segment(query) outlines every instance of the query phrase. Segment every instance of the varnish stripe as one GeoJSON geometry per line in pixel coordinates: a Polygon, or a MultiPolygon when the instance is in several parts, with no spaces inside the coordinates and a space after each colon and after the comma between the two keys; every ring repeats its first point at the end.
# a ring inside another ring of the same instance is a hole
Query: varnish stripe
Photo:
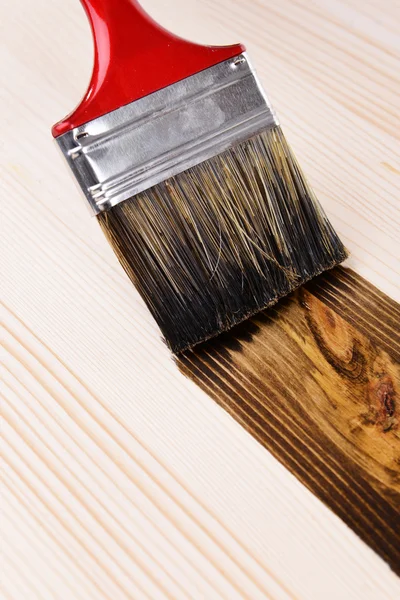
{"type": "MultiPolygon", "coordinates": [[[[224,385],[223,383],[219,386],[210,381],[209,377],[202,372],[201,369],[190,363],[191,361],[183,360],[186,367],[182,364],[182,372],[191,377],[195,372],[199,377],[198,384],[206,393],[218,391],[224,396],[226,396],[226,403],[222,400],[220,395],[218,395],[217,402],[237,421],[256,439],[264,446],[267,439],[270,441],[272,446],[279,445],[276,436],[267,434],[266,430],[261,428],[258,422],[249,417],[249,413],[243,410],[240,403],[236,404],[232,401],[232,397],[229,393],[229,387],[224,385]]],[[[283,461],[285,465],[292,472],[296,472],[296,466],[302,472],[302,465],[293,459],[293,454],[282,449],[282,454],[278,453],[279,457],[285,456],[286,460],[283,461]]],[[[311,473],[305,469],[304,474],[303,483],[308,486],[311,491],[315,491],[315,486],[319,486],[318,481],[313,479],[311,484],[306,483],[311,473]]],[[[321,489],[325,489],[323,485],[321,489]]]]}
{"type": "MultiPolygon", "coordinates": [[[[341,506],[345,498],[341,494],[339,489],[332,481],[326,480],[321,482],[317,478],[313,477],[311,470],[304,467],[304,460],[305,455],[300,456],[298,460],[294,458],[294,454],[290,445],[285,449],[287,438],[283,438],[278,427],[272,427],[273,431],[268,434],[268,420],[259,419],[259,413],[239,395],[238,402],[234,401],[227,391],[230,387],[222,385],[220,388],[222,392],[227,398],[227,402],[218,401],[235,419],[241,421],[241,423],[261,444],[265,445],[266,440],[271,442],[271,447],[279,446],[283,450],[278,454],[285,465],[293,472],[302,473],[302,480],[313,492],[317,487],[321,492],[329,488],[337,498],[337,506],[341,506]]],[[[202,388],[207,391],[207,385],[202,388]]],[[[205,382],[201,382],[202,387],[205,382]]]]}
{"type": "MultiPolygon", "coordinates": [[[[308,448],[301,435],[302,429],[301,425],[297,425],[298,433],[292,428],[291,435],[282,437],[284,422],[275,416],[279,403],[284,397],[278,398],[273,390],[265,385],[268,396],[275,396],[273,403],[275,413],[258,396],[259,391],[254,385],[250,385],[254,391],[245,388],[236,381],[231,379],[229,372],[225,373],[214,358],[208,355],[208,364],[214,363],[213,375],[217,385],[221,390],[223,383],[223,391],[230,399],[230,408],[240,411],[242,419],[251,430],[251,423],[261,431],[260,435],[265,438],[268,430],[268,425],[273,427],[275,436],[279,436],[285,443],[290,442],[289,451],[295,450],[301,447],[305,449],[300,451],[302,456],[301,465],[303,469],[305,461],[318,470],[318,475],[328,485],[333,486],[338,498],[338,506],[342,505],[348,495],[355,496],[355,500],[361,502],[367,510],[371,511],[371,516],[376,522],[376,530],[379,531],[385,527],[385,521],[382,517],[382,511],[386,511],[388,507],[383,503],[381,498],[371,489],[367,490],[358,481],[359,494],[354,489],[355,484],[344,471],[344,476],[330,468],[332,478],[339,479],[339,485],[335,484],[316,465],[320,462],[319,448],[311,438],[307,440],[310,444],[308,448]],[[380,509],[376,513],[373,509],[375,502],[379,503],[380,509]],[[312,451],[313,457],[310,457],[311,446],[315,446],[312,451]],[[292,445],[290,437],[295,438],[292,445]],[[343,496],[343,488],[346,492],[343,496]],[[236,403],[233,398],[237,398],[236,403]]],[[[389,510],[388,518],[393,518],[393,512],[389,510]]],[[[306,474],[310,477],[310,472],[307,468],[306,474]]],[[[331,462],[336,462],[329,459],[329,455],[325,458],[331,462]]],[[[322,490],[326,486],[322,481],[322,490]]],[[[364,520],[363,513],[359,517],[364,520]]]]}
{"type": "MultiPolygon", "coordinates": [[[[240,415],[242,420],[250,430],[258,431],[259,439],[269,439],[276,444],[280,439],[280,444],[289,461],[297,465],[302,469],[303,465],[293,459],[293,451],[294,447],[290,441],[290,437],[283,437],[281,432],[280,423],[275,424],[276,419],[265,419],[261,412],[266,412],[266,416],[270,417],[269,413],[258,408],[259,403],[257,399],[253,397],[254,403],[248,402],[240,392],[233,387],[234,382],[228,384],[227,380],[213,372],[212,377],[205,375],[209,382],[208,389],[221,391],[226,397],[226,402],[220,402],[223,407],[231,411],[234,416],[240,415]]],[[[206,373],[208,365],[200,360],[200,366],[192,365],[188,367],[198,373],[200,385],[204,385],[204,378],[203,366],[206,373]]]]}
{"type": "Polygon", "coordinates": [[[376,343],[385,348],[385,349],[397,362],[400,358],[400,346],[389,342],[383,331],[381,337],[378,325],[368,324],[368,321],[358,313],[356,308],[350,312],[348,309],[344,310],[338,309],[337,305],[329,294],[315,296],[324,301],[324,304],[339,315],[356,329],[376,343]]]}
{"type": "Polygon", "coordinates": [[[395,320],[393,316],[386,314],[388,313],[376,306],[376,299],[370,298],[366,295],[359,294],[357,290],[352,286],[347,285],[345,281],[333,281],[328,279],[324,279],[323,284],[318,281],[315,285],[322,291],[327,287],[332,290],[336,294],[341,296],[341,302],[338,302],[338,306],[344,305],[344,309],[346,306],[342,300],[353,302],[357,301],[357,310],[362,313],[365,313],[366,317],[375,319],[390,332],[390,336],[395,338],[398,344],[400,341],[400,336],[398,326],[398,320],[395,320]]]}
{"type": "Polygon", "coordinates": [[[353,327],[361,331],[364,335],[368,335],[378,343],[385,346],[388,352],[392,354],[395,359],[399,361],[400,355],[400,344],[397,340],[392,338],[396,336],[396,332],[390,328],[384,327],[382,322],[374,318],[373,315],[362,309],[360,305],[347,296],[343,296],[342,303],[346,302],[345,308],[338,303],[339,298],[334,292],[330,293],[332,286],[327,283],[326,289],[319,293],[313,294],[317,297],[338,314],[351,323],[353,327]]]}
{"type": "MultiPolygon", "coordinates": [[[[323,446],[318,440],[313,439],[309,425],[304,418],[296,419],[295,411],[288,408],[296,405],[296,410],[302,413],[301,404],[297,403],[293,390],[289,389],[289,400],[286,415],[284,409],[280,410],[280,403],[286,399],[282,390],[275,391],[269,386],[263,383],[267,395],[263,393],[260,398],[261,386],[251,380],[251,372],[246,379],[249,387],[239,384],[239,402],[243,401],[246,406],[252,407],[252,402],[247,401],[248,397],[254,401],[256,412],[260,417],[262,421],[268,422],[273,418],[278,421],[277,431],[282,432],[282,424],[288,420],[285,416],[290,417],[290,421],[294,426],[291,431],[300,445],[306,449],[302,456],[308,461],[315,465],[320,459],[323,446]],[[275,397],[273,403],[273,410],[271,410],[270,403],[263,402],[263,398],[271,401],[271,397],[275,397]],[[306,434],[307,440],[302,440],[302,433],[306,434]],[[284,419],[277,417],[277,410],[284,419]],[[313,456],[309,459],[310,451],[313,456]]],[[[389,510],[388,518],[393,517],[393,512],[372,489],[366,489],[362,481],[353,481],[342,467],[341,463],[328,453],[324,458],[325,464],[330,463],[329,469],[333,477],[339,479],[339,486],[335,486],[340,496],[342,487],[351,486],[346,492],[352,494],[364,504],[366,509],[370,510],[376,521],[377,527],[385,527],[385,521],[382,517],[382,512],[389,510]],[[379,510],[374,510],[375,503],[379,503],[379,510]],[[334,473],[334,466],[338,471],[334,473]],[[360,492],[355,491],[356,486],[360,492]]],[[[217,358],[208,355],[215,366],[215,370],[219,376],[219,381],[229,382],[229,386],[232,390],[236,381],[232,381],[232,369],[222,367],[219,363],[220,355],[216,349],[217,358]]],[[[274,377],[272,370],[268,368],[268,374],[272,381],[274,377]]],[[[334,445],[325,439],[325,449],[334,445]]],[[[326,479],[325,475],[322,470],[321,477],[326,479]]],[[[245,378],[241,372],[241,379],[245,378]]],[[[319,438],[318,433],[315,437],[319,438]]]]}
{"type": "Polygon", "coordinates": [[[387,356],[397,354],[398,333],[393,327],[398,306],[351,271],[338,268],[320,276],[305,286],[309,295],[303,308],[301,291],[293,294],[270,309],[260,313],[246,323],[182,356],[178,361],[184,373],[191,377],[269,450],[312,491],[327,504],[400,574],[400,530],[398,470],[394,459],[400,448],[397,431],[400,381],[398,364],[387,356]],[[322,339],[316,338],[325,327],[330,329],[322,339]],[[308,380],[311,367],[316,375],[308,380]],[[317,402],[313,404],[314,385],[317,402]],[[346,347],[354,350],[349,354],[345,353],[346,347]],[[323,311],[323,304],[331,310],[323,311]]]}
{"type": "MultiPolygon", "coordinates": [[[[326,289],[317,290],[313,290],[313,294],[319,299],[328,307],[342,317],[357,330],[370,337],[374,342],[378,343],[396,360],[400,360],[400,344],[396,344],[396,340],[392,344],[392,337],[384,333],[381,321],[375,321],[375,325],[367,321],[368,315],[364,317],[362,308],[358,309],[358,305],[352,310],[350,305],[355,303],[352,303],[347,296],[343,296],[342,305],[338,301],[339,299],[336,294],[330,295],[327,284],[326,289]],[[347,306],[342,306],[345,301],[347,306]],[[378,327],[381,326],[381,331],[378,327]]],[[[279,318],[282,322],[286,319],[280,318],[279,311],[273,308],[268,310],[275,314],[269,318],[277,323],[279,318]]],[[[288,321],[288,324],[294,332],[298,333],[295,323],[288,321]]],[[[266,323],[269,315],[266,312],[263,316],[266,323]]]]}
{"type": "MultiPolygon", "coordinates": [[[[222,401],[219,394],[216,400],[262,444],[268,447],[285,465],[290,470],[300,476],[303,483],[312,491],[331,506],[336,508],[336,512],[346,523],[350,521],[355,529],[361,529],[366,531],[364,538],[366,542],[375,547],[378,543],[382,548],[381,555],[389,559],[396,551],[396,541],[388,540],[385,531],[387,522],[396,522],[396,512],[392,510],[388,516],[387,520],[377,519],[371,514],[364,514],[364,509],[369,506],[363,502],[363,508],[352,515],[348,514],[353,502],[348,501],[354,482],[351,476],[343,487],[343,492],[332,481],[326,480],[321,482],[318,478],[313,477],[309,468],[304,471],[304,455],[299,457],[300,463],[293,459],[293,454],[280,450],[277,435],[280,429],[276,429],[272,435],[268,435],[266,430],[257,418],[252,418],[249,413],[249,409],[243,409],[241,403],[236,404],[224,389],[222,393],[229,396],[227,402],[222,401]],[[371,532],[371,520],[375,522],[371,532]],[[292,468],[301,465],[297,470],[292,468]],[[276,446],[279,447],[276,453],[276,446]]],[[[207,393],[209,391],[208,386],[204,384],[204,380],[200,379],[200,384],[207,393]]],[[[377,506],[383,509],[382,499],[377,497],[377,506]]],[[[314,471],[317,466],[310,461],[309,465],[314,464],[314,471]]]]}
{"type": "MultiPolygon", "coordinates": [[[[319,455],[319,451],[323,449],[314,438],[305,431],[306,424],[304,418],[305,414],[302,410],[301,405],[296,402],[293,390],[288,390],[296,407],[289,403],[287,408],[280,408],[280,401],[284,400],[283,386],[282,382],[277,380],[276,376],[271,369],[268,369],[268,375],[270,378],[270,382],[277,384],[277,391],[265,383],[262,384],[269,396],[262,393],[260,385],[257,386],[256,377],[252,372],[247,372],[246,376],[238,370],[232,372],[232,366],[215,350],[217,357],[213,359],[210,353],[208,355],[215,365],[215,370],[219,373],[220,377],[224,377],[225,381],[234,379],[230,386],[240,377],[241,381],[240,385],[243,392],[241,398],[243,399],[250,394],[260,408],[259,413],[262,418],[268,421],[271,416],[276,417],[277,413],[284,417],[278,420],[280,426],[290,417],[291,422],[295,428],[306,434],[307,439],[305,444],[299,435],[295,434],[299,441],[307,449],[306,443],[308,443],[315,446],[313,453],[317,459],[319,455]],[[274,410],[272,412],[268,402],[265,402],[266,398],[270,401],[274,396],[274,410]]],[[[285,360],[283,354],[281,359],[285,360]]]]}
{"type": "Polygon", "coordinates": [[[338,295],[330,284],[327,284],[324,290],[316,290],[312,293],[324,303],[330,306],[333,311],[338,313],[345,320],[351,322],[354,327],[362,332],[366,335],[372,337],[379,344],[383,344],[395,354],[398,360],[400,349],[400,340],[397,339],[397,333],[394,327],[384,325],[382,320],[374,316],[363,308],[361,304],[362,300],[358,297],[355,301],[347,295],[338,295]]]}
{"type": "MultiPolygon", "coordinates": [[[[390,560],[390,556],[396,553],[397,545],[397,540],[389,540],[386,531],[387,522],[395,523],[397,512],[390,509],[378,494],[374,494],[375,498],[371,498],[371,505],[364,501],[362,509],[352,515],[350,520],[348,504],[351,510],[353,503],[348,501],[349,496],[353,496],[352,491],[355,482],[350,473],[348,479],[343,486],[343,491],[332,481],[322,474],[322,481],[311,476],[311,471],[317,469],[316,461],[307,461],[309,469],[304,470],[304,465],[307,455],[300,451],[299,461],[294,460],[292,449],[296,450],[296,446],[285,448],[287,438],[281,438],[281,429],[282,421],[273,427],[273,432],[269,435],[268,430],[274,420],[273,413],[266,413],[266,419],[252,405],[258,403],[257,399],[253,397],[253,402],[246,402],[240,394],[216,373],[217,369],[205,377],[211,382],[207,385],[204,381],[204,373],[201,366],[197,367],[193,365],[187,365],[187,375],[192,376],[195,371],[199,378],[197,382],[207,394],[211,390],[212,394],[217,393],[215,400],[237,420],[263,445],[273,452],[291,472],[297,474],[309,489],[331,506],[335,507],[338,515],[349,524],[349,520],[354,529],[360,528],[367,531],[363,538],[373,547],[377,545],[376,537],[382,548],[381,555],[390,560]],[[370,509],[375,503],[383,514],[389,512],[386,520],[381,518],[370,509]],[[374,521],[372,532],[370,531],[371,520],[374,521]],[[221,397],[221,392],[226,398],[225,402],[221,397]],[[389,552],[384,550],[389,546],[389,552]]],[[[324,465],[323,457],[318,462],[324,465]]],[[[332,473],[332,478],[336,478],[336,474],[332,473]]],[[[204,363],[205,370],[210,372],[204,363]]],[[[233,379],[232,386],[236,385],[233,379]]]]}
{"type": "Polygon", "coordinates": [[[396,337],[400,337],[396,326],[399,321],[400,315],[396,315],[393,311],[382,302],[382,306],[377,307],[377,302],[381,303],[381,299],[377,297],[372,297],[362,293],[353,286],[348,286],[339,279],[336,281],[331,281],[328,279],[323,279],[315,282],[314,285],[309,286],[311,290],[323,294],[328,285],[340,299],[337,303],[338,307],[345,311],[348,298],[358,302],[359,307],[358,311],[363,313],[365,312],[367,316],[371,315],[381,323],[383,322],[383,326],[388,327],[393,331],[396,337]]]}
{"type": "Polygon", "coordinates": [[[381,298],[370,295],[357,288],[357,285],[352,285],[345,281],[339,279],[341,272],[340,267],[334,271],[335,280],[332,276],[330,278],[326,277],[318,278],[310,282],[306,287],[313,293],[323,294],[328,289],[332,291],[334,296],[338,296],[337,307],[345,311],[347,308],[347,302],[357,303],[357,314],[363,314],[368,319],[372,317],[376,321],[389,332],[390,339],[394,339],[395,343],[400,343],[400,333],[398,325],[400,316],[385,305],[381,298]]]}
{"type": "Polygon", "coordinates": [[[372,329],[368,329],[367,323],[360,319],[355,312],[353,317],[347,312],[342,312],[335,307],[335,304],[328,299],[325,299],[326,306],[336,311],[338,315],[348,322],[352,327],[356,329],[365,336],[368,336],[371,342],[375,344],[379,344],[382,349],[384,350],[396,361],[400,361],[400,353],[398,349],[393,349],[393,346],[385,341],[379,339],[379,332],[372,329]]]}
{"type": "MultiPolygon", "coordinates": [[[[329,274],[324,274],[318,281],[314,280],[315,286],[323,288],[322,282],[328,282],[339,291],[337,292],[345,295],[350,292],[355,297],[360,299],[361,303],[360,309],[363,310],[362,302],[366,302],[370,310],[378,319],[385,319],[397,325],[400,317],[400,312],[396,306],[393,306],[393,302],[388,302],[389,298],[383,296],[379,293],[373,293],[373,290],[365,288],[357,279],[352,280],[343,276],[346,272],[339,266],[334,272],[333,276],[329,274]]],[[[397,327],[396,334],[400,338],[397,327]]],[[[312,288],[313,282],[310,283],[312,288]]]]}
{"type": "Polygon", "coordinates": [[[343,267],[339,267],[336,272],[336,278],[344,283],[353,284],[355,289],[360,295],[365,295],[375,302],[378,300],[381,304],[376,304],[376,310],[384,315],[386,315],[381,305],[385,305],[387,310],[390,310],[395,316],[400,318],[400,305],[391,298],[384,294],[377,288],[361,277],[351,269],[343,267]]]}

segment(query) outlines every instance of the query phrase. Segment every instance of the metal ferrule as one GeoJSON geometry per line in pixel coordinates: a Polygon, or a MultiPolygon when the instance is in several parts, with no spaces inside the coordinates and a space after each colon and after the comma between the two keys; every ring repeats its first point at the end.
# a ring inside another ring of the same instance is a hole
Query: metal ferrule
{"type": "Polygon", "coordinates": [[[241,54],[93,120],[56,138],[60,148],[75,176],[94,214],[102,212],[142,191],[219,154],[230,147],[278,124],[274,113],[245,54],[241,54]]]}

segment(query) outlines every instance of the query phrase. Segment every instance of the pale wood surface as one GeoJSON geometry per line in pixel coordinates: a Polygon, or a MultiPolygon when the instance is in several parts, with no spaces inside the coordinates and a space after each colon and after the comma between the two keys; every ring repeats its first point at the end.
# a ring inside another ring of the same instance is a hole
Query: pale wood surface
{"type": "MultiPolygon", "coordinates": [[[[4,360],[2,389],[3,479],[1,500],[3,551],[1,586],[4,599],[49,599],[201,598],[346,599],[376,600],[400,597],[400,582],[364,543],[294,478],[270,454],[179,371],[159,339],[155,325],[85,207],[50,138],[49,127],[77,102],[86,84],[91,66],[91,42],[88,27],[77,0],[19,0],[1,3],[1,50],[4,67],[1,97],[2,139],[1,287],[4,304],[4,360]]],[[[244,41],[281,118],[285,131],[323,204],[353,255],[348,264],[393,298],[399,300],[399,123],[399,4],[393,0],[283,0],[278,3],[267,0],[146,0],[145,6],[167,26],[188,37],[209,43],[244,41]]]]}

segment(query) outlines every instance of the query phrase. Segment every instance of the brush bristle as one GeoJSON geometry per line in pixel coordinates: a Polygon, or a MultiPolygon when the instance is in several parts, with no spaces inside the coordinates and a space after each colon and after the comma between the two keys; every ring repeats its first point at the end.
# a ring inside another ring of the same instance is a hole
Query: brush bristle
{"type": "Polygon", "coordinates": [[[309,279],[343,261],[348,255],[306,181],[279,127],[274,127],[194,167],[147,190],[99,215],[99,222],[124,268],[146,302],[172,351],[178,353],[227,329],[275,302],[309,279]]]}

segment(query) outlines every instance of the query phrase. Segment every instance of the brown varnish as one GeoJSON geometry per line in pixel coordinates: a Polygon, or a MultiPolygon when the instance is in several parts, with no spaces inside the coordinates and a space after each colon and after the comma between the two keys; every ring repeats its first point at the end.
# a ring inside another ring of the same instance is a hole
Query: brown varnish
{"type": "Polygon", "coordinates": [[[338,267],[321,275],[274,306],[232,330],[182,355],[178,361],[180,368],[235,418],[303,483],[338,515],[366,542],[387,561],[396,572],[400,573],[400,451],[399,433],[400,343],[400,306],[349,269],[338,267]]]}

